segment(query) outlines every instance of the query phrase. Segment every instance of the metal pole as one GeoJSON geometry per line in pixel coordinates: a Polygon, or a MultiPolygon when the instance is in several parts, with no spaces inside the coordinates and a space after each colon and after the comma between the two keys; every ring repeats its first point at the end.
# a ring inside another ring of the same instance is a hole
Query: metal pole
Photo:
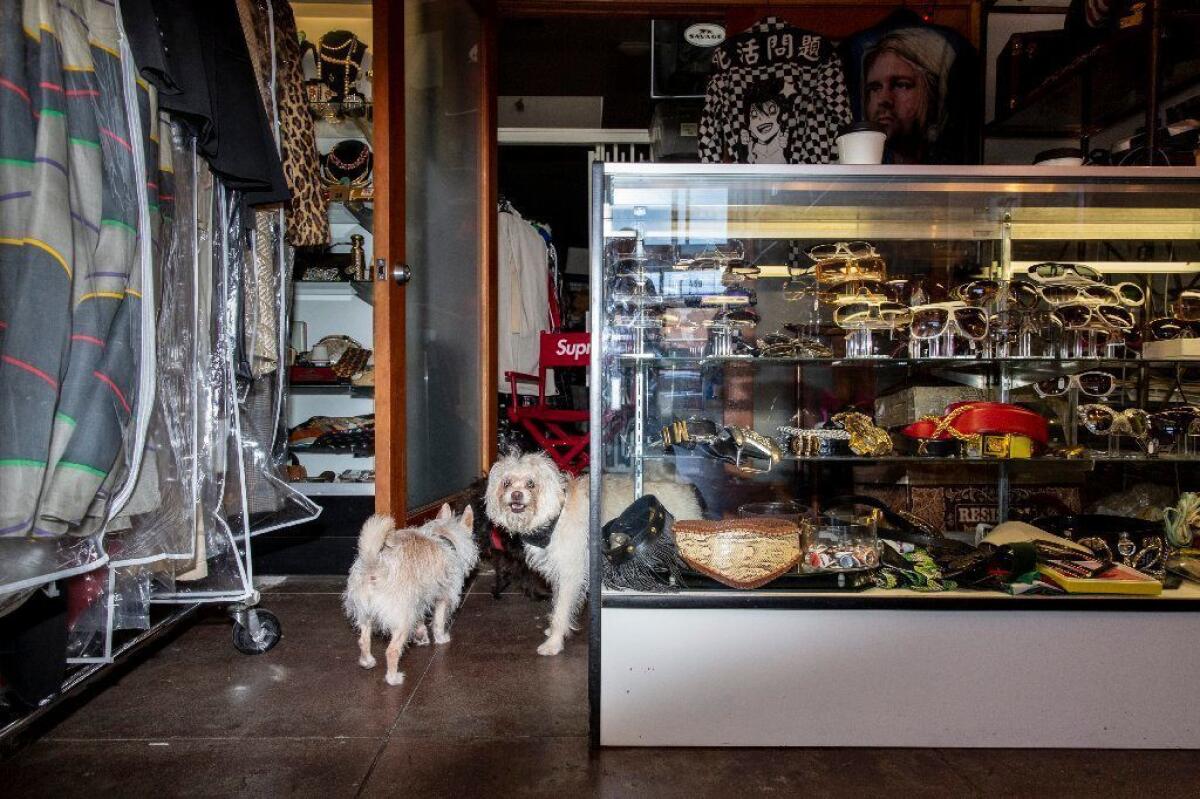
{"type": "Polygon", "coordinates": [[[1158,141],[1159,90],[1160,54],[1162,36],[1161,13],[1161,0],[1151,0],[1146,5],[1146,13],[1149,17],[1145,24],[1149,38],[1147,74],[1146,79],[1146,111],[1145,122],[1147,157],[1147,165],[1153,165],[1158,141]]]}

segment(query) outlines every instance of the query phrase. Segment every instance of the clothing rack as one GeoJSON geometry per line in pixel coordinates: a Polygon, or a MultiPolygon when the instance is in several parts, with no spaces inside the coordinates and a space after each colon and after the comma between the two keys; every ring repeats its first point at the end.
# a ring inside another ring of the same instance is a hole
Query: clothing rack
{"type": "MultiPolygon", "coordinates": [[[[205,604],[226,605],[233,622],[233,645],[244,654],[266,653],[282,636],[277,616],[258,606],[261,598],[254,582],[251,536],[315,519],[321,509],[273,474],[272,464],[278,450],[286,369],[281,356],[268,390],[275,391],[274,422],[267,439],[243,427],[243,402],[249,402],[251,386],[238,378],[235,358],[242,331],[227,318],[235,293],[245,290],[240,278],[247,265],[241,262],[242,254],[266,251],[254,246],[257,230],[245,234],[249,241],[233,240],[242,197],[217,181],[213,188],[215,210],[210,243],[201,244],[200,166],[194,137],[181,147],[189,169],[190,215],[170,221],[171,236],[185,224],[191,232],[189,261],[191,294],[179,300],[193,303],[190,342],[207,341],[215,360],[189,362],[194,373],[219,363],[223,376],[206,397],[228,413],[228,430],[208,439],[220,452],[210,453],[211,463],[200,462],[201,424],[211,424],[212,403],[203,406],[206,417],[202,423],[198,384],[205,382],[204,374],[189,380],[192,403],[175,414],[191,413],[191,495],[196,529],[188,534],[205,545],[202,561],[214,585],[191,590],[179,585],[155,587],[146,566],[173,558],[165,544],[150,557],[124,559],[126,552],[103,553],[109,523],[135,488],[139,467],[135,464],[122,492],[127,495],[115,504],[97,538],[103,556],[72,571],[49,574],[39,589],[52,597],[64,590],[60,581],[74,573],[102,574],[107,580],[106,590],[88,604],[108,620],[105,627],[85,627],[85,632],[104,634],[102,651],[91,651],[92,636],[87,653],[68,658],[68,672],[60,690],[28,712],[0,718],[0,746],[8,746],[39,719],[107,674],[110,668],[160,640],[205,604]],[[149,624],[137,633],[114,638],[116,603],[121,581],[131,573],[151,591],[145,609],[149,624]],[[237,508],[223,518],[224,482],[210,496],[200,493],[201,468],[219,463],[223,477],[236,480],[237,508]],[[284,498],[279,506],[300,508],[300,513],[257,514],[251,504],[251,492],[273,491],[284,498]],[[208,284],[200,267],[201,247],[219,246],[208,284]],[[211,329],[196,310],[203,303],[212,303],[211,329]]],[[[150,391],[140,392],[136,417],[153,415],[156,383],[161,387],[154,347],[179,333],[156,326],[153,281],[144,281],[143,307],[151,323],[143,325],[144,337],[138,369],[150,391]]],[[[288,350],[289,257],[284,240],[286,220],[282,209],[270,212],[277,234],[267,262],[278,278],[276,342],[280,356],[288,350]]],[[[124,106],[134,142],[141,141],[135,67],[120,8],[114,6],[124,106]]],[[[275,88],[277,57],[273,1],[266,0],[271,66],[269,126],[278,149],[280,117],[275,88]]],[[[144,147],[131,147],[139,194],[140,229],[149,230],[148,166],[144,147]]],[[[134,439],[137,457],[147,450],[146,419],[142,417],[134,439]]],[[[160,144],[178,155],[180,141],[160,144]]],[[[152,257],[148,246],[143,255],[146,274],[152,257]]],[[[167,275],[166,255],[158,268],[167,275]]],[[[198,560],[195,547],[189,560],[198,560]]]]}

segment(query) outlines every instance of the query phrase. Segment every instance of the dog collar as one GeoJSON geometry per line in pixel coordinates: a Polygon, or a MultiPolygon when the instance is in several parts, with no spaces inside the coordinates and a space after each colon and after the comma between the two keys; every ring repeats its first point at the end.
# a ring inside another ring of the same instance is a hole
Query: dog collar
{"type": "Polygon", "coordinates": [[[519,536],[526,545],[541,548],[546,548],[550,541],[551,535],[557,523],[559,517],[557,516],[545,524],[525,533],[521,533],[519,536]]]}

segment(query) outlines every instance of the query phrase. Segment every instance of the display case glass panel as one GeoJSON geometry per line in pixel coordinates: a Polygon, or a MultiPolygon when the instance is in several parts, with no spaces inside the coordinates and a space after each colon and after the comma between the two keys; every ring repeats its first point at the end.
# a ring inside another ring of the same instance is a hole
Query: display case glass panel
{"type": "MultiPolygon", "coordinates": [[[[1140,482],[1187,490],[1200,450],[1200,347],[1200,292],[1191,288],[1200,271],[1200,180],[1193,169],[961,167],[777,167],[597,164],[593,185],[593,537],[621,508],[614,495],[627,480],[635,496],[654,494],[679,506],[681,490],[699,501],[686,512],[712,521],[781,516],[798,525],[798,560],[760,590],[812,586],[815,573],[835,587],[875,585],[877,557],[860,557],[876,537],[835,516],[848,512],[882,524],[883,508],[922,531],[975,544],[999,521],[1078,513],[1140,482]]],[[[662,581],[707,589],[727,585],[685,557],[684,571],[662,581]]]]}

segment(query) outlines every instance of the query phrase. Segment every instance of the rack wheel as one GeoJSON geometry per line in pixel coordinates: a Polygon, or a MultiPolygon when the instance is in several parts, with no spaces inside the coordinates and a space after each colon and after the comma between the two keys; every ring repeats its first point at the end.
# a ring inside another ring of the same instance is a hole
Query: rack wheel
{"type": "Polygon", "coordinates": [[[235,618],[233,624],[233,642],[236,649],[246,655],[263,654],[273,648],[281,638],[281,624],[277,616],[266,610],[251,608],[245,612],[246,623],[235,618]]]}

